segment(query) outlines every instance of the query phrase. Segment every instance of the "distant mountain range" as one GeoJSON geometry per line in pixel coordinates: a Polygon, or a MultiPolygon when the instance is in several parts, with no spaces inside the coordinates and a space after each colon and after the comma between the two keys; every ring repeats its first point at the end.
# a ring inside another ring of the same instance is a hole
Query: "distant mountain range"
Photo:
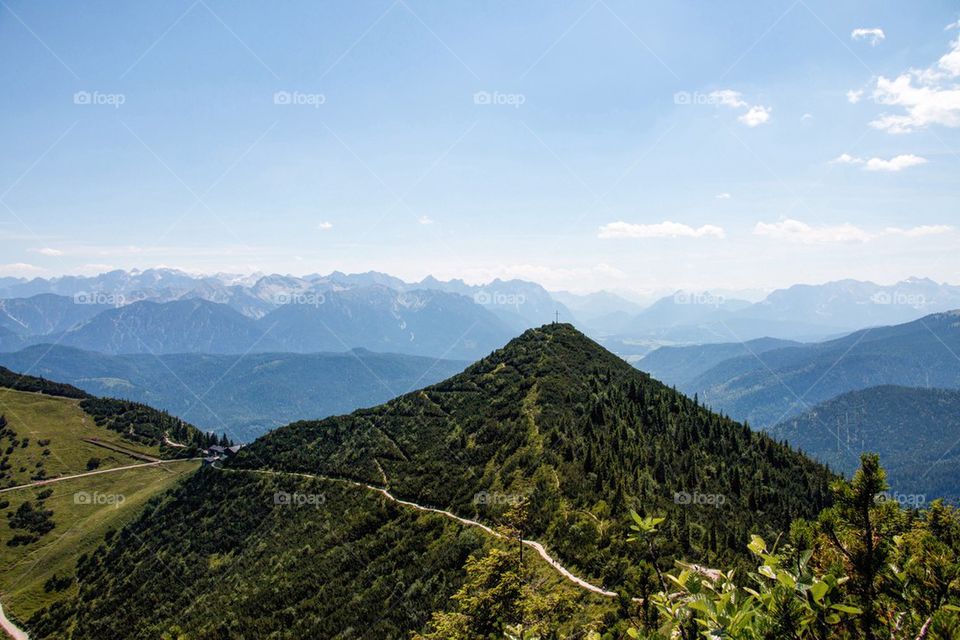
{"type": "Polygon", "coordinates": [[[337,271],[328,275],[312,274],[300,277],[272,274],[195,276],[178,270],[161,268],[129,271],[117,270],[95,276],[66,276],[50,279],[38,278],[30,279],[0,278],[0,298],[24,298],[48,293],[73,298],[85,303],[118,306],[145,300],[160,302],[196,298],[227,305],[243,315],[257,319],[286,304],[319,300],[333,293],[349,290],[386,289],[398,292],[434,291],[455,294],[469,298],[498,317],[508,326],[518,331],[553,319],[557,310],[566,321],[572,317],[569,311],[538,284],[519,280],[495,280],[485,285],[469,285],[461,280],[440,281],[430,276],[418,283],[409,283],[388,274],[374,272],[347,274],[337,271]]]}
{"type": "Polygon", "coordinates": [[[696,394],[707,405],[736,419],[748,421],[755,428],[767,428],[845,392],[881,385],[894,385],[928,388],[960,388],[960,310],[930,315],[905,324],[865,329],[827,342],[786,346],[769,341],[663,349],[654,352],[636,364],[690,395],[696,394]],[[725,355],[732,356],[716,362],[725,355]]]}
{"type": "Polygon", "coordinates": [[[892,285],[879,285],[870,282],[844,280],[817,285],[800,284],[772,292],[761,301],[753,303],[704,292],[679,291],[662,299],[606,334],[605,344],[611,345],[622,355],[643,355],[660,345],[673,344],[740,342],[765,337],[805,341],[817,341],[839,336],[862,328],[903,323],[934,313],[960,308],[960,286],[940,284],[928,279],[910,278],[892,285]]]}
{"type": "Polygon", "coordinates": [[[291,354],[287,353],[260,353],[241,356],[202,354],[149,355],[141,354],[112,356],[58,345],[36,345],[15,353],[0,353],[0,364],[15,371],[69,383],[91,394],[134,400],[164,409],[206,430],[224,433],[237,442],[248,442],[270,429],[296,420],[320,418],[378,404],[417,387],[439,381],[461,370],[468,363],[396,354],[379,354],[360,349],[342,353],[291,354]]]}
{"type": "Polygon", "coordinates": [[[273,274],[197,276],[171,269],[150,269],[142,271],[113,271],[96,276],[67,276],[49,279],[0,278],[0,349],[13,350],[41,342],[56,342],[106,352],[213,352],[342,350],[357,347],[437,357],[475,360],[520,331],[556,319],[575,323],[620,356],[636,359],[661,346],[750,341],[762,337],[807,341],[825,340],[867,327],[906,322],[936,312],[960,308],[960,287],[913,277],[893,285],[847,280],[815,285],[798,285],[775,291],[757,303],[708,292],[678,291],[645,307],[607,291],[583,295],[566,292],[551,293],[538,284],[520,280],[496,280],[484,285],[470,285],[461,280],[442,281],[430,276],[414,284],[380,272],[296,276],[273,274]]]}
{"type": "Polygon", "coordinates": [[[743,342],[706,344],[680,347],[669,346],[659,348],[640,360],[637,366],[657,379],[680,388],[687,388],[690,382],[725,360],[742,356],[749,356],[776,349],[802,345],[798,342],[773,338],[759,338],[754,340],[743,342]]]}
{"type": "Polygon", "coordinates": [[[947,497],[956,503],[960,496],[960,390],[911,388],[892,386],[878,386],[842,394],[771,428],[770,435],[783,440],[850,477],[858,466],[860,452],[871,451],[879,453],[881,462],[887,471],[892,491],[901,496],[921,496],[926,503],[938,497],[947,497]]]}
{"type": "MultiPolygon", "coordinates": [[[[400,292],[376,285],[368,287],[308,295],[277,307],[259,319],[247,317],[228,305],[193,297],[164,302],[144,300],[117,307],[108,307],[64,330],[34,334],[26,333],[34,324],[8,322],[0,326],[0,351],[14,351],[33,344],[52,343],[111,354],[132,353],[164,354],[186,353],[241,354],[248,353],[342,351],[357,348],[442,358],[472,360],[483,356],[517,332],[485,308],[462,296],[436,291],[400,292]]],[[[42,315],[45,308],[70,305],[70,298],[46,295],[7,302],[23,315],[42,315]]]]}

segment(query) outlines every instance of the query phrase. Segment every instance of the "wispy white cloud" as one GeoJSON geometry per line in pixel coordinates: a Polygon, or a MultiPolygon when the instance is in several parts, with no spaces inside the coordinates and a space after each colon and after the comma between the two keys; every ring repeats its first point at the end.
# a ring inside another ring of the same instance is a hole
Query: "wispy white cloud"
{"type": "Polygon", "coordinates": [[[43,268],[26,263],[19,262],[17,263],[4,264],[0,265],[0,273],[4,274],[21,275],[30,275],[42,273],[45,271],[43,268]]]}
{"type": "Polygon", "coordinates": [[[858,41],[864,40],[869,42],[871,46],[875,46],[885,39],[885,32],[880,28],[856,28],[851,33],[851,40],[858,41]]]}
{"type": "Polygon", "coordinates": [[[426,215],[423,215],[418,218],[418,223],[422,225],[428,225],[433,224],[434,221],[430,217],[426,215]]]}
{"type": "Polygon", "coordinates": [[[950,43],[950,50],[937,61],[936,65],[921,70],[912,69],[892,79],[881,76],[877,79],[872,97],[879,104],[903,108],[902,113],[883,114],[869,124],[874,127],[892,133],[905,133],[935,125],[960,128],[960,75],[960,37],[950,43]]]}
{"type": "Polygon", "coordinates": [[[832,164],[863,164],[865,161],[861,158],[852,156],[846,153],[844,153],[839,156],[829,161],[831,165],[832,164]]]}
{"type": "Polygon", "coordinates": [[[728,107],[735,109],[746,109],[748,110],[737,118],[740,122],[750,127],[756,127],[769,121],[772,107],[760,105],[752,105],[743,99],[742,93],[731,89],[724,89],[711,92],[709,95],[710,100],[715,104],[728,107]]]}
{"type": "Polygon", "coordinates": [[[327,221],[323,221],[323,222],[318,223],[317,228],[322,231],[325,231],[329,230],[333,228],[333,224],[331,222],[327,221]]]}
{"type": "Polygon", "coordinates": [[[602,239],[641,238],[692,238],[711,237],[721,239],[725,237],[725,232],[723,228],[713,225],[705,225],[695,228],[685,224],[668,221],[652,224],[635,224],[622,221],[617,221],[602,225],[599,230],[598,237],[602,239]]]}
{"type": "Polygon", "coordinates": [[[804,122],[809,121],[814,119],[814,118],[813,114],[809,113],[804,113],[801,117],[801,121],[804,122]]]}
{"type": "Polygon", "coordinates": [[[723,199],[721,200],[729,199],[732,197],[730,193],[726,192],[721,192],[723,193],[719,193],[714,197],[717,199],[723,199]]]}
{"type": "Polygon", "coordinates": [[[864,91],[862,90],[849,90],[846,94],[847,99],[849,103],[854,104],[858,103],[861,99],[863,95],[864,91]]]}
{"type": "Polygon", "coordinates": [[[769,121],[772,108],[759,105],[755,105],[750,107],[747,112],[738,117],[738,120],[750,127],[756,127],[769,121]]]}
{"type": "Polygon", "coordinates": [[[812,225],[793,219],[786,219],[773,223],[758,222],[753,231],[754,235],[790,242],[804,244],[859,244],[885,237],[894,236],[905,238],[918,238],[944,234],[953,232],[953,227],[946,225],[921,225],[909,228],[888,227],[880,231],[870,231],[849,223],[834,225],[812,225]]]}
{"type": "Polygon", "coordinates": [[[805,244],[846,243],[861,243],[866,242],[872,237],[869,233],[854,225],[847,223],[836,225],[813,226],[794,219],[787,219],[772,223],[759,222],[754,226],[753,234],[777,240],[805,244]]]}
{"type": "Polygon", "coordinates": [[[911,154],[901,154],[889,159],[885,159],[877,157],[866,159],[844,153],[839,156],[831,160],[829,164],[838,164],[863,165],[863,168],[868,171],[875,171],[896,172],[909,167],[925,164],[928,162],[925,158],[911,154]]]}
{"type": "Polygon", "coordinates": [[[880,158],[872,158],[867,161],[864,168],[869,171],[877,171],[896,172],[909,167],[925,164],[928,162],[925,158],[910,154],[898,155],[888,160],[880,158]]]}
{"type": "Polygon", "coordinates": [[[63,251],[55,248],[45,247],[43,248],[30,250],[42,255],[54,257],[63,255],[63,251]]]}
{"type": "Polygon", "coordinates": [[[743,100],[740,92],[728,89],[727,89],[710,92],[709,97],[718,104],[734,108],[747,107],[748,103],[743,100]]]}
{"type": "Polygon", "coordinates": [[[953,227],[946,225],[921,225],[906,229],[894,227],[889,227],[885,229],[885,233],[892,235],[899,235],[911,238],[945,234],[953,231],[953,227]]]}

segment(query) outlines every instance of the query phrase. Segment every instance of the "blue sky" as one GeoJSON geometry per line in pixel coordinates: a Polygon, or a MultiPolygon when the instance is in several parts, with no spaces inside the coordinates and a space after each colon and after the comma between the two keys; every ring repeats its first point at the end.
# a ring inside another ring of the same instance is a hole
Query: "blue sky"
{"type": "Polygon", "coordinates": [[[573,2],[427,2],[423,0],[255,3],[196,0],[131,3],[35,3],[1,0],[0,10],[0,79],[6,91],[0,103],[0,240],[0,275],[51,275],[164,265],[205,272],[310,272],[384,270],[403,277],[527,277],[554,289],[766,288],[850,277],[888,282],[916,274],[959,283],[960,67],[956,3],[770,1],[761,3],[577,1],[573,2]]]}

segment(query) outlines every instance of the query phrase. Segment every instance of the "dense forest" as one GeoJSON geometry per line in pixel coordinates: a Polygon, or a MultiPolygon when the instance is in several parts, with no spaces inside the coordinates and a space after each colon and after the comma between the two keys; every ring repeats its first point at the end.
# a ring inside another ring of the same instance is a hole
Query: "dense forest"
{"type": "Polygon", "coordinates": [[[529,535],[549,544],[566,563],[612,587],[646,581],[627,561],[626,527],[616,516],[628,511],[669,513],[667,550],[672,557],[689,557],[705,563],[747,558],[741,542],[752,533],[772,534],[786,529],[794,517],[812,517],[828,504],[831,473],[783,445],[709,410],[628,365],[568,325],[556,324],[528,332],[451,379],[369,410],[316,422],[300,422],[275,431],[245,448],[231,466],[319,473],[388,485],[395,495],[450,509],[467,516],[496,521],[502,514],[510,497],[527,496],[530,506],[529,535]],[[501,500],[477,500],[477,495],[500,496],[501,500]]]}
{"type": "Polygon", "coordinates": [[[37,613],[27,624],[36,637],[204,638],[407,637],[412,631],[438,638],[476,609],[492,606],[483,623],[489,631],[519,615],[522,637],[583,637],[589,631],[615,630],[636,616],[650,618],[653,595],[662,587],[661,574],[679,559],[752,570],[753,558],[743,544],[752,534],[774,539],[797,518],[813,518],[831,503],[832,473],[789,448],[709,410],[633,368],[569,326],[557,324],[530,331],[456,377],[374,408],[318,422],[297,422],[257,440],[224,465],[205,467],[174,493],[157,500],[134,522],[77,565],[78,595],[37,613]],[[570,571],[619,596],[599,595],[574,585],[529,552],[501,589],[499,571],[519,558],[519,547],[445,515],[412,510],[374,490],[382,487],[401,499],[443,509],[541,544],[570,571]],[[632,539],[630,511],[640,518],[661,517],[654,565],[632,539]],[[501,608],[495,598],[512,592],[517,603],[501,608]],[[496,592],[474,598],[473,587],[496,592]]]}
{"type": "Polygon", "coordinates": [[[83,399],[91,397],[88,393],[71,385],[47,380],[43,378],[20,374],[0,366],[0,387],[21,391],[39,393],[47,395],[79,399],[83,399]]]}
{"type": "MultiPolygon", "coordinates": [[[[491,547],[491,538],[476,530],[463,528],[448,519],[393,506],[372,494],[329,482],[215,469],[206,467],[169,496],[153,500],[138,521],[78,563],[79,597],[34,616],[28,623],[33,637],[72,638],[319,638],[330,637],[405,638],[406,630],[421,628],[462,584],[464,563],[473,555],[484,555],[491,547]],[[276,495],[314,496],[310,503],[279,504],[276,495]]],[[[575,606],[587,596],[566,587],[559,589],[575,606]]]]}

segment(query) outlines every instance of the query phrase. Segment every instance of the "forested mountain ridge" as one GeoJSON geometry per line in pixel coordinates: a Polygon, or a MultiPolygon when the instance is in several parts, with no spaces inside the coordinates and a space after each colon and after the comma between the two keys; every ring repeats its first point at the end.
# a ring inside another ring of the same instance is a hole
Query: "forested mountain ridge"
{"type": "Polygon", "coordinates": [[[232,466],[327,474],[381,485],[386,480],[395,495],[494,521],[504,511],[503,503],[476,500],[478,494],[528,495],[531,506],[531,533],[548,541],[568,562],[615,585],[627,579],[617,568],[622,532],[601,522],[611,514],[658,509],[674,513],[676,553],[696,557],[726,556],[749,531],[787,526],[791,518],[815,513],[825,504],[830,475],[825,469],[763,435],[712,412],[635,369],[565,323],[530,330],[451,379],[398,398],[386,404],[318,422],[299,422],[276,430],[244,449],[232,466]],[[723,507],[688,508],[683,496],[722,496],[723,507]]]}
{"type": "Polygon", "coordinates": [[[800,346],[797,342],[772,338],[760,338],[743,342],[716,343],[682,346],[667,346],[661,347],[648,354],[635,364],[640,369],[649,373],[657,379],[669,385],[685,390],[685,385],[713,367],[728,359],[759,354],[776,349],[800,346]]]}
{"type": "Polygon", "coordinates": [[[770,436],[787,441],[793,446],[849,476],[857,469],[861,452],[877,452],[887,472],[892,491],[898,495],[922,496],[923,502],[929,503],[936,498],[945,498],[955,503],[960,501],[960,453],[956,446],[960,436],[960,390],[911,388],[886,385],[841,394],[771,428],[770,436]]]}
{"type": "MultiPolygon", "coordinates": [[[[767,437],[716,414],[643,374],[567,325],[557,323],[529,331],[449,380],[347,416],[287,425],[247,446],[221,469],[205,468],[174,494],[159,500],[133,525],[78,567],[79,598],[37,614],[28,624],[38,637],[59,637],[71,627],[73,639],[103,637],[122,630],[128,637],[145,638],[186,633],[199,638],[254,637],[295,638],[297,628],[327,637],[362,638],[401,637],[420,629],[463,581],[467,557],[481,557],[492,541],[484,533],[445,518],[392,503],[375,490],[297,474],[357,479],[422,506],[437,507],[495,526],[507,521],[506,510],[521,500],[529,506],[522,537],[542,543],[568,570],[604,588],[641,597],[653,588],[648,570],[633,563],[624,515],[632,508],[644,513],[669,513],[663,557],[744,562],[743,541],[750,532],[775,534],[784,530],[792,517],[811,517],[830,501],[827,485],[834,477],[823,467],[767,437]],[[318,497],[313,506],[277,503],[276,492],[318,497]]],[[[579,597],[599,598],[575,589],[579,597]]]]}
{"type": "Polygon", "coordinates": [[[960,388],[960,363],[955,354],[960,352],[960,310],[929,315],[905,324],[864,329],[834,340],[770,350],[724,360],[680,387],[685,393],[694,394],[711,407],[758,428],[766,428],[804,411],[843,392],[883,385],[935,388],[960,388]]]}

